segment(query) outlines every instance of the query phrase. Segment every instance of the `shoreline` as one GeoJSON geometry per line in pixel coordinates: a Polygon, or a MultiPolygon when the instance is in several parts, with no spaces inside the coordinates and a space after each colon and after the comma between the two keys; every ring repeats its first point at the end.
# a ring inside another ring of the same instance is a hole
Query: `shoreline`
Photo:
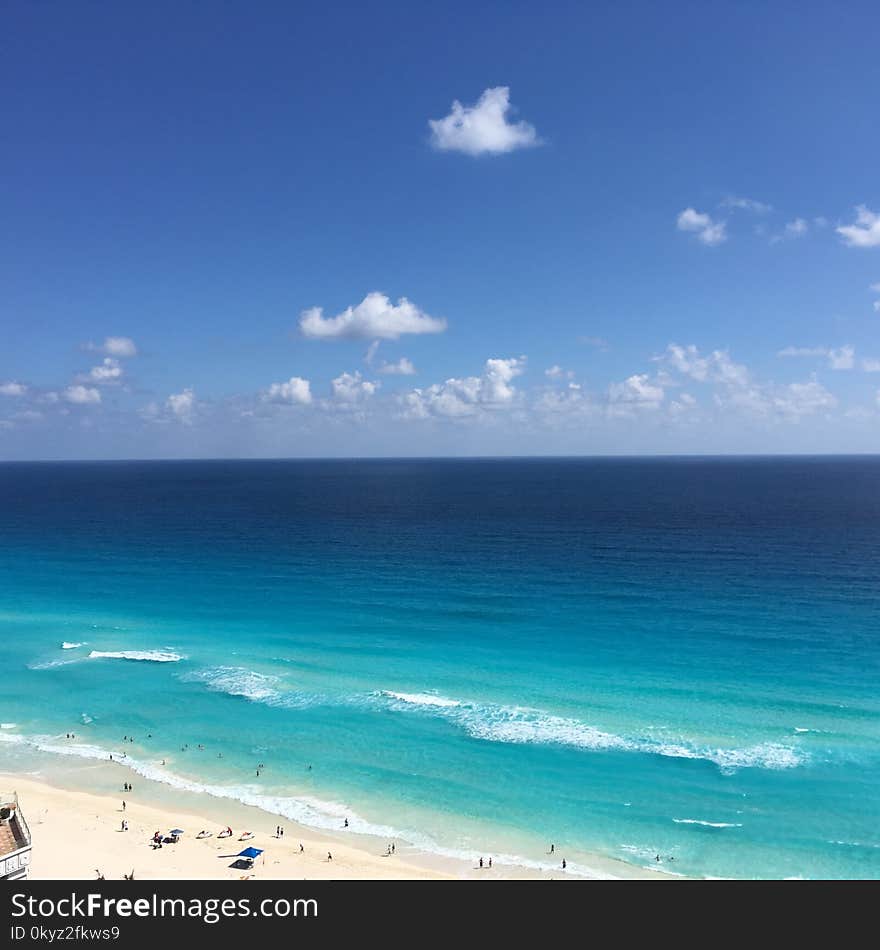
{"type": "MultiPolygon", "coordinates": [[[[22,812],[31,829],[33,847],[30,879],[94,880],[99,869],[109,881],[133,872],[136,879],[236,880],[319,879],[488,879],[589,880],[581,875],[508,863],[480,868],[477,855],[473,862],[420,850],[398,839],[394,854],[385,854],[391,843],[363,833],[314,829],[257,807],[227,799],[219,800],[200,792],[183,791],[138,774],[119,762],[89,762],[62,779],[43,770],[23,776],[7,769],[0,771],[1,786],[20,795],[22,812]],[[250,845],[264,850],[250,871],[230,867],[238,852],[250,845]],[[149,842],[157,829],[164,834],[177,826],[185,831],[179,842],[154,850],[149,842]],[[216,834],[228,824],[235,832],[230,839],[217,839],[216,834]],[[247,829],[255,838],[241,843],[238,836],[247,829]],[[195,839],[202,828],[213,833],[211,837],[195,839]],[[123,784],[133,778],[133,791],[123,791],[123,784]],[[285,834],[278,839],[273,832],[280,824],[285,834]],[[122,819],[127,820],[129,831],[121,831],[122,819]]],[[[673,880],[677,875],[644,869],[596,856],[597,878],[673,880]]]]}

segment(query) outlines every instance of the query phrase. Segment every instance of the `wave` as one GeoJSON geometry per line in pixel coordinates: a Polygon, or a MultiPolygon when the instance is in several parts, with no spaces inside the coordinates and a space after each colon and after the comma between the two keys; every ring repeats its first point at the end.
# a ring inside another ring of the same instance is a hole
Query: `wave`
{"type": "Polygon", "coordinates": [[[178,677],[183,682],[198,682],[204,684],[209,690],[267,705],[285,708],[301,708],[316,701],[317,697],[284,688],[284,682],[280,677],[253,671],[242,667],[223,666],[188,672],[178,677]]]}
{"type": "Polygon", "coordinates": [[[88,644],[86,642],[73,642],[63,641],[61,647],[63,650],[75,649],[88,644]]]}
{"type": "Polygon", "coordinates": [[[93,717],[82,711],[81,716],[81,720],[84,725],[86,725],[94,721],[93,717]]]}
{"type": "Polygon", "coordinates": [[[806,760],[806,754],[781,744],[769,742],[741,748],[715,748],[687,742],[669,743],[653,737],[626,737],[605,731],[575,718],[564,717],[525,707],[485,704],[449,698],[433,693],[402,693],[389,690],[383,690],[371,695],[391,711],[440,716],[462,728],[472,737],[480,740],[525,744],[541,744],[562,745],[590,751],[609,751],[632,752],[678,758],[705,760],[713,763],[726,775],[742,768],[788,769],[802,765],[806,760]]]}
{"type": "Polygon", "coordinates": [[[31,663],[27,663],[27,668],[35,671],[52,669],[69,665],[79,662],[79,658],[75,658],[49,660],[31,663]]]}
{"type": "Polygon", "coordinates": [[[684,819],[674,818],[671,820],[677,824],[693,825],[718,829],[729,828],[736,828],[743,827],[741,823],[714,822],[697,819],[683,818],[684,819]]]}
{"type": "Polygon", "coordinates": [[[457,707],[461,705],[460,701],[451,699],[432,693],[406,693],[390,691],[381,691],[381,694],[391,699],[408,704],[446,708],[457,707]]]}
{"type": "Polygon", "coordinates": [[[9,730],[17,728],[17,723],[8,722],[0,723],[0,729],[9,730]]]}
{"type": "MultiPolygon", "coordinates": [[[[158,782],[180,790],[238,802],[313,828],[338,832],[344,819],[348,819],[350,832],[406,843],[421,851],[468,862],[473,861],[476,849],[467,851],[442,845],[429,836],[417,831],[400,829],[387,825],[370,822],[355,813],[345,804],[307,796],[297,797],[267,795],[254,786],[223,786],[201,783],[175,774],[164,768],[126,756],[124,762],[115,759],[115,764],[125,767],[149,780],[158,782]]],[[[0,732],[0,742],[29,745],[41,752],[104,761],[109,761],[110,751],[96,746],[83,744],[59,745],[51,736],[4,735],[0,732]]],[[[517,855],[493,854],[493,865],[524,868],[549,873],[559,873],[559,866],[517,855]]],[[[577,862],[567,862],[566,875],[595,879],[616,879],[616,876],[577,862]]],[[[490,853],[484,846],[483,853],[490,853]]]]}
{"type": "Polygon", "coordinates": [[[92,650],[88,655],[88,659],[119,659],[135,661],[164,662],[177,662],[185,658],[178,653],[150,650],[144,651],[136,650],[114,651],[100,651],[92,650]]]}

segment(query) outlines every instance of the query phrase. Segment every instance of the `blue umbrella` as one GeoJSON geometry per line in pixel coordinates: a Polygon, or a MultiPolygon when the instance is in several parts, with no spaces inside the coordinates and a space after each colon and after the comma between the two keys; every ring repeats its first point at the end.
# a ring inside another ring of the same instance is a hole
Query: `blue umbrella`
{"type": "Polygon", "coordinates": [[[263,849],[259,849],[252,847],[248,847],[239,853],[239,857],[244,857],[254,859],[263,853],[263,849]]]}
{"type": "Polygon", "coordinates": [[[168,835],[176,837],[184,834],[184,830],[178,828],[170,831],[168,835]]]}

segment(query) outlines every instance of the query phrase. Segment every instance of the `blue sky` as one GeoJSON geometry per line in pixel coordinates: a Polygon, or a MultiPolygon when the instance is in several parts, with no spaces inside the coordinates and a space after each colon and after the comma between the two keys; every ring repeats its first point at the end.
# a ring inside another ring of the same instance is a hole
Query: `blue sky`
{"type": "Polygon", "coordinates": [[[716,452],[880,451],[880,144],[877,4],[775,3],[336,4],[242,3],[62,4],[4,4],[3,117],[0,149],[0,458],[716,452]]]}

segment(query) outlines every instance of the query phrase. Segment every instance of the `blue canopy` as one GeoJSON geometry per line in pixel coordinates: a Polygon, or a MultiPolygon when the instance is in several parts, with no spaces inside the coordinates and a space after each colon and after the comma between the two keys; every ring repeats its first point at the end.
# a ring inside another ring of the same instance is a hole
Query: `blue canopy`
{"type": "Polygon", "coordinates": [[[169,835],[175,837],[180,836],[184,834],[184,830],[178,828],[170,830],[169,835]]]}
{"type": "Polygon", "coordinates": [[[253,859],[257,857],[263,853],[263,849],[259,849],[252,847],[248,847],[239,853],[239,857],[244,857],[253,859]]]}

